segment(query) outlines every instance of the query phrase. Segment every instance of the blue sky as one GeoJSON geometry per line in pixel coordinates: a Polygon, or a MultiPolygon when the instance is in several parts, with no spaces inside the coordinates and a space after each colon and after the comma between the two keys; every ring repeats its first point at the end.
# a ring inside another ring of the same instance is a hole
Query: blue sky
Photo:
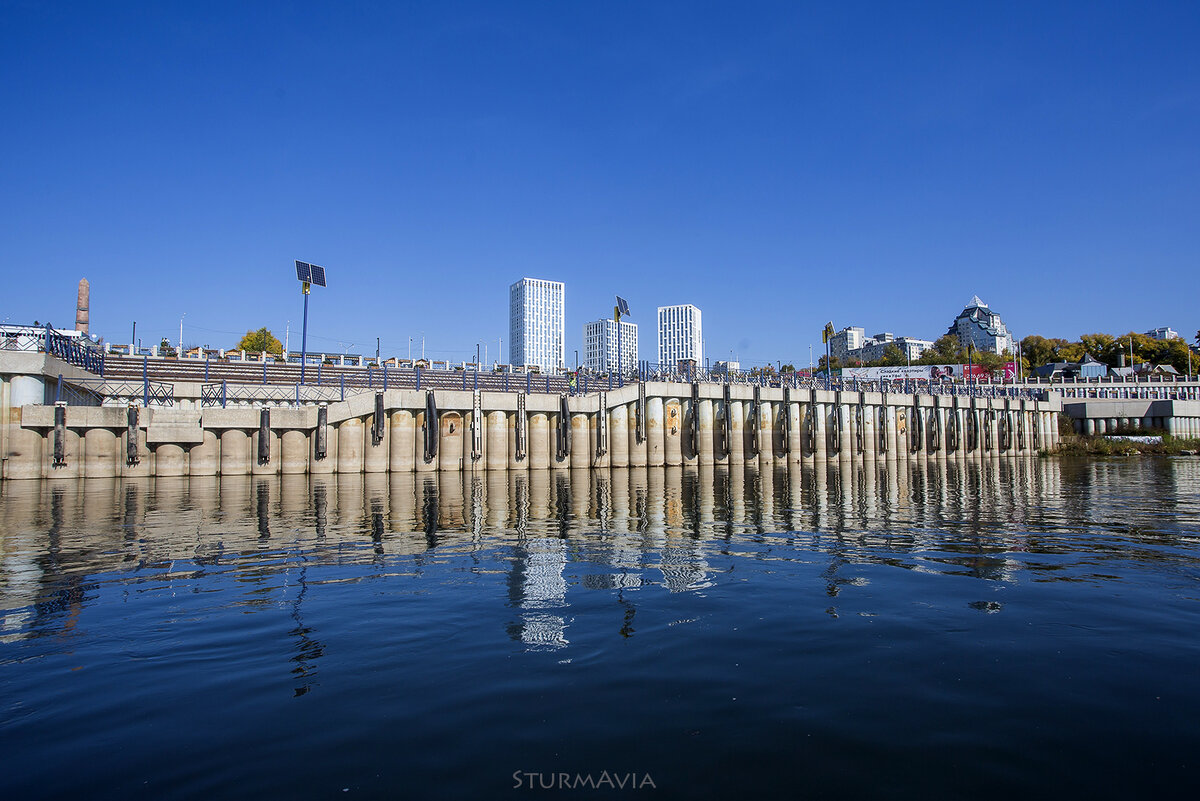
{"type": "Polygon", "coordinates": [[[177,336],[183,314],[185,343],[230,346],[246,328],[291,326],[296,348],[303,304],[291,260],[325,264],[331,286],[312,295],[309,348],[333,351],[406,353],[411,335],[435,358],[463,359],[507,336],[507,286],[524,275],[567,284],[567,360],[573,362],[585,322],[611,313],[614,292],[627,297],[641,329],[641,358],[655,359],[654,307],[689,302],[702,308],[708,356],[805,363],[825,321],[934,339],[976,293],[1017,333],[1067,337],[1169,325],[1191,337],[1199,327],[1197,265],[1200,236],[1200,4],[1192,3],[244,3],[53,3],[0,1],[0,211],[1,319],[71,325],[78,278],[90,279],[93,332],[124,343],[135,319],[143,342],[177,336]]]}

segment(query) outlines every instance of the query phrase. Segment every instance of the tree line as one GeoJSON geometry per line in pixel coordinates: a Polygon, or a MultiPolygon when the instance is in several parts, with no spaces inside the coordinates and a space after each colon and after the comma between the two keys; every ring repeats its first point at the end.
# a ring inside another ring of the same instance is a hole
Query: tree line
{"type": "MultiPolygon", "coordinates": [[[[1181,373],[1188,373],[1190,348],[1183,338],[1162,340],[1131,332],[1120,336],[1099,333],[1082,335],[1077,341],[1031,335],[1020,340],[1021,367],[1026,373],[1047,364],[1059,362],[1078,363],[1088,356],[1110,367],[1120,367],[1123,355],[1125,364],[1168,364],[1181,373]]],[[[990,371],[1000,370],[1006,362],[1013,361],[1013,354],[1007,350],[1003,354],[975,351],[969,353],[957,336],[948,334],[941,337],[917,359],[912,361],[913,365],[963,364],[973,362],[990,371]]],[[[832,368],[899,366],[909,363],[902,350],[893,343],[885,348],[882,358],[872,361],[832,358],[832,368]]],[[[1200,357],[1192,355],[1192,372],[1200,368],[1200,357]]],[[[1197,331],[1195,343],[1200,347],[1200,331],[1197,331]]],[[[820,365],[824,370],[826,359],[822,355],[820,365]]]]}

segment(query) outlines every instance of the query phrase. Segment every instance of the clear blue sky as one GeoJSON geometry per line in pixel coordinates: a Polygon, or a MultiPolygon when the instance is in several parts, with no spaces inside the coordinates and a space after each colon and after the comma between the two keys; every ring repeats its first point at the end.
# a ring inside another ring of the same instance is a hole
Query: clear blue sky
{"type": "Polygon", "coordinates": [[[44,3],[0,1],[0,259],[3,265],[0,319],[72,325],[76,282],[90,279],[93,332],[124,343],[135,319],[143,342],[176,336],[183,313],[185,343],[231,346],[246,329],[266,325],[298,347],[302,300],[291,261],[297,257],[327,266],[331,286],[313,291],[309,348],[373,353],[379,335],[385,354],[406,354],[409,336],[425,336],[431,357],[461,359],[507,335],[508,284],[525,275],[567,284],[567,360],[572,363],[586,321],[610,314],[615,292],[627,297],[641,329],[641,357],[655,359],[654,310],[659,304],[694,303],[702,309],[708,356],[805,363],[825,321],[934,339],[976,293],[1000,313],[1015,333],[1066,337],[1169,325],[1191,338],[1200,326],[1200,3],[1177,3],[409,3],[44,3]]]}

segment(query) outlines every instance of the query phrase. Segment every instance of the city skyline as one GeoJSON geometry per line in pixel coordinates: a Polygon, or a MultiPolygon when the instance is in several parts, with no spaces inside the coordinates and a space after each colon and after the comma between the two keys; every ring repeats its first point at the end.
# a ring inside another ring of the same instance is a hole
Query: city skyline
{"type": "Polygon", "coordinates": [[[1192,54],[1200,23],[1195,4],[966,7],[803,8],[776,2],[687,14],[687,6],[613,7],[598,18],[579,7],[372,7],[350,16],[301,2],[281,11],[144,5],[5,8],[0,70],[19,77],[0,86],[7,117],[0,245],[6,265],[0,320],[71,327],[78,280],[91,281],[90,330],[110,341],[169,339],[224,347],[263,325],[295,346],[303,310],[292,259],[326,265],[330,285],[310,299],[309,348],[339,352],[404,354],[424,336],[428,358],[472,361],[477,343],[508,354],[508,319],[495,300],[515,275],[548,275],[570,286],[564,351],[584,350],[583,327],[621,293],[641,323],[661,303],[689,302],[705,310],[705,350],[749,365],[805,359],[827,320],[936,340],[964,299],[978,294],[999,310],[1014,336],[1064,337],[1171,327],[1190,339],[1200,323],[1189,289],[1197,258],[1192,210],[1200,199],[1198,64],[1192,54]],[[321,59],[295,59],[320,43],[321,59]]]}

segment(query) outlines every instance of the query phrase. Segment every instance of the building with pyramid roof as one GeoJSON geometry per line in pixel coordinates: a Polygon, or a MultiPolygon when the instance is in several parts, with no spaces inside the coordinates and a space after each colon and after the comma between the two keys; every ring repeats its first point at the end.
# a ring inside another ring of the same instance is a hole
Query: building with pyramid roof
{"type": "Polygon", "coordinates": [[[971,343],[976,350],[1000,354],[1006,351],[1015,352],[1015,340],[997,313],[993,311],[976,295],[970,301],[948,329],[947,334],[956,336],[964,346],[971,343]]]}

